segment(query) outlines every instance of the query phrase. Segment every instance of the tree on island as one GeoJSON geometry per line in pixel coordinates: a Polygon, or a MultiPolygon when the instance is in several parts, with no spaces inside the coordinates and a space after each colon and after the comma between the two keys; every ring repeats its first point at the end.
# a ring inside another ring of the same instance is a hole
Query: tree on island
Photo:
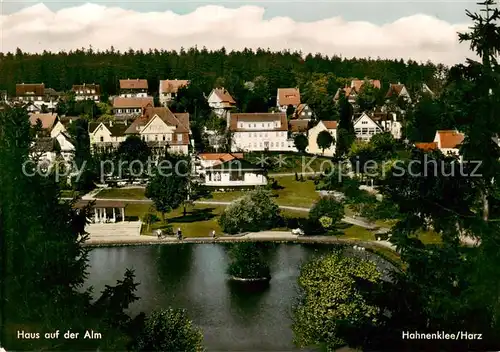
{"type": "Polygon", "coordinates": [[[257,189],[234,201],[225,209],[219,219],[219,224],[224,232],[230,234],[235,234],[250,231],[258,231],[270,229],[274,227],[278,221],[280,212],[278,205],[269,197],[269,192],[262,189],[257,189]]]}
{"type": "Polygon", "coordinates": [[[232,244],[229,250],[229,254],[231,261],[227,272],[232,278],[241,279],[265,279],[267,280],[271,278],[270,269],[264,254],[265,249],[262,243],[246,242],[248,243],[238,243],[232,244]]]}
{"type": "Polygon", "coordinates": [[[335,143],[335,139],[327,130],[323,130],[318,134],[317,139],[317,143],[318,147],[322,150],[322,154],[324,154],[324,150],[330,148],[335,143]]]}
{"type": "Polygon", "coordinates": [[[305,152],[309,142],[307,136],[306,136],[302,134],[299,134],[294,137],[294,144],[298,151],[302,153],[304,153],[305,152]]]}

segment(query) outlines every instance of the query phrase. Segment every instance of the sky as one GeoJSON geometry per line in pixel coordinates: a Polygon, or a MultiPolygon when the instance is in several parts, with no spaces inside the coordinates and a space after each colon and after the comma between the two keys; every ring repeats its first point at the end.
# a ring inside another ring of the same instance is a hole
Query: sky
{"type": "Polygon", "coordinates": [[[119,50],[138,49],[180,49],[194,46],[218,49],[223,46],[228,50],[240,50],[246,47],[255,49],[259,47],[275,50],[299,50],[305,53],[319,53],[346,57],[399,58],[433,62],[452,65],[472,56],[466,43],[459,44],[457,34],[468,29],[470,22],[465,13],[466,9],[477,11],[476,1],[405,1],[397,0],[387,1],[359,0],[343,1],[324,0],[294,1],[248,1],[244,2],[228,1],[171,1],[167,0],[145,1],[47,1],[0,0],[0,50],[4,52],[15,51],[17,47],[26,52],[57,51],[91,47],[103,50],[112,47],[119,50]]]}

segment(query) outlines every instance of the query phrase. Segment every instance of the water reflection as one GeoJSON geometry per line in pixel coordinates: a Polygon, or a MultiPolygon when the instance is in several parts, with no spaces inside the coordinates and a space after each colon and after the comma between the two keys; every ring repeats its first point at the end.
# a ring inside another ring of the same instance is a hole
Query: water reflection
{"type": "Polygon", "coordinates": [[[137,294],[142,298],[131,306],[130,313],[136,314],[142,311],[148,313],[153,310],[166,307],[186,308],[190,317],[203,329],[205,339],[204,343],[208,351],[297,351],[292,342],[291,319],[292,305],[296,302],[297,292],[297,281],[300,265],[314,256],[336,248],[332,246],[306,246],[295,244],[266,245],[260,248],[271,273],[272,279],[266,286],[253,285],[242,287],[229,282],[227,272],[230,259],[224,245],[214,244],[178,244],[137,247],[101,248],[93,249],[90,254],[89,278],[86,284],[95,286],[97,295],[108,284],[114,285],[118,279],[122,279],[126,268],[135,269],[136,280],[140,283],[137,294]]]}
{"type": "Polygon", "coordinates": [[[227,285],[230,292],[231,305],[231,309],[240,322],[248,321],[257,317],[262,307],[262,303],[269,293],[270,285],[269,281],[247,282],[228,280],[227,285]]]}

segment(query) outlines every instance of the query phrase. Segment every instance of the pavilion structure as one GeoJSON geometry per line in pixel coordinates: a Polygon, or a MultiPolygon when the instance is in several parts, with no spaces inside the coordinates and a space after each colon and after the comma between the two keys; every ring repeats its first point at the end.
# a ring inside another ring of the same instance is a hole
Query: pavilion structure
{"type": "Polygon", "coordinates": [[[81,209],[91,204],[92,212],[91,222],[95,223],[114,223],[122,221],[125,221],[125,210],[127,203],[122,201],[108,200],[80,200],[75,204],[75,208],[81,209]]]}

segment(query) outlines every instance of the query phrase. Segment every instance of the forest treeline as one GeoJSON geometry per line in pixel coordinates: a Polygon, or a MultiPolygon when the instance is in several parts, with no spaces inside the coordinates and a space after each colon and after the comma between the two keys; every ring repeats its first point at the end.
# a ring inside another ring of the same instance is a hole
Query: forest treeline
{"type": "Polygon", "coordinates": [[[267,79],[270,92],[275,94],[277,88],[299,86],[305,76],[316,74],[328,74],[333,77],[379,79],[385,87],[390,83],[404,83],[410,88],[426,82],[432,90],[439,83],[438,74],[445,67],[428,62],[424,64],[413,61],[378,59],[347,59],[337,56],[330,57],[318,54],[314,55],[288,51],[276,52],[262,49],[227,52],[224,48],[216,51],[194,48],[172,51],[156,50],[119,52],[112,47],[104,52],[87,49],[57,53],[45,52],[38,54],[24,53],[20,48],[14,53],[0,53],[0,89],[5,90],[10,94],[15,94],[15,83],[41,83],[58,91],[68,91],[73,84],[92,83],[100,84],[103,92],[110,96],[117,93],[119,79],[134,78],[148,79],[150,93],[156,95],[160,79],[189,79],[205,91],[210,91],[219,79],[223,79],[227,89],[236,90],[247,81],[253,81],[256,77],[263,76],[267,79]]]}

